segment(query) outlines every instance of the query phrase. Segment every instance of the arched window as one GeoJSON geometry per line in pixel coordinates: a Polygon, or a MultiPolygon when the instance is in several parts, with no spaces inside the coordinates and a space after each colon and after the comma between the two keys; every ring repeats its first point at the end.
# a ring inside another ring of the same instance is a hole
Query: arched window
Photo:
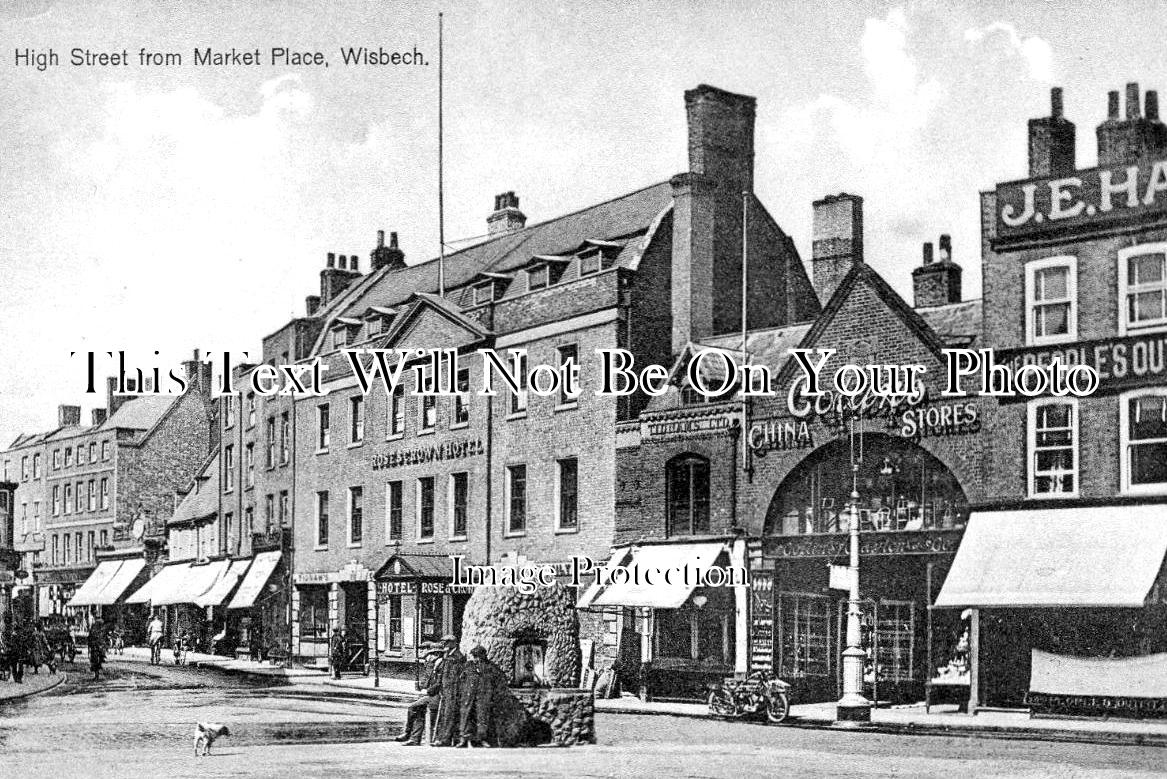
{"type": "Polygon", "coordinates": [[[691,535],[709,532],[709,492],[710,476],[708,459],[693,455],[683,455],[669,462],[667,466],[667,514],[669,535],[691,535]]]}

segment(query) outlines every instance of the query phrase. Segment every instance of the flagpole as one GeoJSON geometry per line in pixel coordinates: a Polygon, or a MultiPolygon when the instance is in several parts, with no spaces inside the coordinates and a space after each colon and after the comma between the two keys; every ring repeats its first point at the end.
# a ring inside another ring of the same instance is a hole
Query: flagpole
{"type": "Polygon", "coordinates": [[[445,269],[444,210],[444,144],[443,99],[443,14],[439,11],[438,86],[438,189],[439,235],[438,289],[439,296],[444,297],[445,291],[445,269]]]}
{"type": "Polygon", "coordinates": [[[748,213],[749,191],[742,191],[742,247],[741,270],[741,343],[742,361],[741,410],[740,433],[742,445],[742,465],[744,471],[749,472],[747,417],[747,404],[748,400],[745,393],[746,387],[745,379],[746,375],[745,367],[747,360],[748,302],[747,290],[748,286],[748,213]]]}

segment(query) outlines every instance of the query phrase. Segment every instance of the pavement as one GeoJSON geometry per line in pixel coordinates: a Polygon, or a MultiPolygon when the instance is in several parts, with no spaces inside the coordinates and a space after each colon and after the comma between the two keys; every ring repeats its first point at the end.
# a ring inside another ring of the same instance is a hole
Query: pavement
{"type": "MultiPolygon", "coordinates": [[[[954,705],[933,706],[931,712],[925,713],[923,704],[873,709],[871,723],[866,725],[840,724],[835,721],[835,703],[792,704],[790,716],[781,727],[791,727],[845,731],[859,730],[877,733],[969,737],[1163,747],[1167,747],[1167,720],[1074,718],[1032,718],[1027,712],[1007,711],[983,711],[973,715],[958,712],[954,705]]],[[[418,694],[413,679],[347,675],[336,681],[324,670],[298,667],[288,668],[268,663],[188,652],[187,665],[220,669],[226,673],[281,678],[302,694],[315,694],[325,697],[377,698],[389,703],[403,703],[413,701],[418,694]]],[[[668,716],[715,720],[704,704],[655,701],[645,702],[634,696],[627,695],[621,698],[595,701],[596,711],[617,714],[668,716]]],[[[149,662],[149,649],[132,647],[112,660],[149,662]]],[[[173,656],[164,651],[163,664],[171,663],[173,656]]]]}
{"type": "Polygon", "coordinates": [[[64,673],[53,674],[48,672],[47,668],[42,668],[40,674],[33,674],[28,668],[25,671],[22,683],[14,683],[10,677],[6,680],[0,682],[0,705],[21,699],[53,689],[65,681],[66,677],[64,673]]]}

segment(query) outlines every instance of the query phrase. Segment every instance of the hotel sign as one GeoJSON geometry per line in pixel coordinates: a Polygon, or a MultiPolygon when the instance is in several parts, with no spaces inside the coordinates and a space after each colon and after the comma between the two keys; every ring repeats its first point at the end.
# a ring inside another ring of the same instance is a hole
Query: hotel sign
{"type": "Polygon", "coordinates": [[[678,419],[662,419],[645,421],[642,425],[642,438],[661,439],[706,434],[717,434],[729,431],[735,427],[736,421],[733,417],[724,415],[717,416],[694,417],[678,419]]]}
{"type": "Polygon", "coordinates": [[[424,464],[432,462],[458,459],[484,454],[485,448],[482,439],[467,439],[425,447],[418,447],[406,450],[377,453],[372,456],[372,470],[382,470],[424,464]]]}
{"type": "Polygon", "coordinates": [[[1134,165],[1078,170],[1072,176],[1024,180],[999,184],[996,189],[997,240],[1006,243],[1038,237],[1054,231],[1058,233],[1103,231],[1167,212],[1167,160],[1147,161],[1134,165]]]}
{"type": "MultiPolygon", "coordinates": [[[[996,350],[995,355],[998,363],[1008,364],[1014,371],[1022,365],[1048,365],[1055,357],[1064,365],[1085,365],[1096,369],[1099,377],[1099,388],[1095,395],[1118,392],[1147,385],[1167,382],[1167,333],[1155,333],[1046,346],[996,350]]],[[[1001,402],[1024,401],[1025,396],[1001,397],[1001,402]]]]}

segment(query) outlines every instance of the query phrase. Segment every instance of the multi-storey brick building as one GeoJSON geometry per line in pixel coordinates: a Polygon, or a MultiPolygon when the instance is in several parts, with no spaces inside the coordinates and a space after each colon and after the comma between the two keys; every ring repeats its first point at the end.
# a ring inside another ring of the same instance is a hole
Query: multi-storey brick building
{"type": "Polygon", "coordinates": [[[1110,93],[1108,118],[1097,127],[1097,167],[1079,168],[1075,159],[1075,126],[1063,116],[1061,90],[1053,90],[1051,116],[1029,120],[1029,178],[1000,184],[981,195],[985,346],[995,348],[997,362],[1008,367],[1088,364],[1101,377],[1097,390],[1085,398],[1046,392],[1037,397],[1004,396],[987,408],[983,474],[983,511],[974,514],[954,568],[940,596],[940,606],[971,607],[974,674],[972,705],[1018,705],[1029,693],[1078,695],[1081,708],[1110,707],[1140,692],[1114,689],[1109,697],[1073,689],[1071,658],[1060,657],[1061,680],[1049,681],[1049,654],[1122,657],[1163,651],[1166,621],[1162,572],[1167,541],[1167,127],[1159,120],[1157,93],[1147,91],[1144,114],[1137,84],[1128,84],[1125,117],[1120,117],[1119,92],[1110,93]]]}
{"type": "Polygon", "coordinates": [[[115,606],[143,571],[154,540],[165,538],[164,521],[174,509],[174,490],[187,482],[210,450],[213,431],[208,375],[196,360],[185,363],[192,388],[181,396],[117,395],[111,378],[106,407],[93,410],[92,425],[82,426],[79,406],[60,406],[58,427],[51,432],[18,438],[1,457],[11,466],[16,488],[13,498],[16,511],[14,549],[23,555],[23,568],[34,574],[22,582],[18,593],[28,599],[21,607],[27,617],[65,614],[85,626],[97,607],[115,606]]]}
{"type": "Polygon", "coordinates": [[[669,393],[653,400],[636,421],[621,422],[617,456],[616,557],[631,565],[725,561],[749,567],[751,589],[693,588],[685,599],[647,587],[635,592],[612,587],[591,592],[587,601],[609,614],[608,655],[649,695],[699,695],[712,676],[770,668],[794,685],[801,700],[837,698],[846,593],[831,593],[827,564],[846,564],[853,472],[858,492],[866,648],[869,652],[868,693],[888,700],[923,693],[933,626],[927,608],[955,553],[970,502],[980,498],[979,403],[939,397],[943,347],[975,344],[980,334],[980,302],[960,300],[960,266],[953,261],[949,236],[941,236],[939,262],[934,262],[932,244],[925,244],[923,264],[913,272],[915,309],[904,301],[863,260],[862,198],[844,194],[815,202],[812,267],[824,308],[817,317],[781,327],[749,330],[744,348],[748,364],[766,366],[775,376],[768,395],[743,402],[738,383],[719,359],[701,358],[699,373],[715,398],[697,392],[686,373],[693,358],[714,349],[736,367],[742,364],[742,334],[694,340],[677,360],[669,393]],[[887,404],[868,396],[853,407],[829,382],[822,400],[806,397],[803,377],[788,349],[834,349],[824,379],[842,364],[919,364],[926,367],[924,397],[887,404]]]}

